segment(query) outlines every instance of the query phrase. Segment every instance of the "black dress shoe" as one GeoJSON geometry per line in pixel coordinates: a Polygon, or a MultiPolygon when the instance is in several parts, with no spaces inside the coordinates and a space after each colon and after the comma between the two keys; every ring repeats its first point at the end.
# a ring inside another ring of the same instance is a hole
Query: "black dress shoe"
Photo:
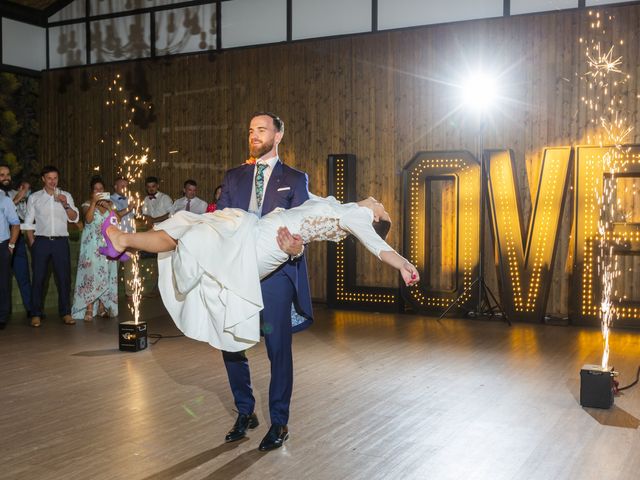
{"type": "Polygon", "coordinates": [[[283,445],[284,441],[288,439],[289,435],[288,433],[288,429],[286,425],[279,425],[274,424],[270,428],[268,432],[261,442],[259,446],[259,451],[266,451],[273,450],[279,448],[283,445]]]}
{"type": "Polygon", "coordinates": [[[257,417],[255,413],[251,413],[250,415],[243,414],[239,414],[233,428],[229,431],[225,437],[225,443],[233,442],[245,437],[247,429],[252,429],[256,428],[259,424],[257,417]]]}

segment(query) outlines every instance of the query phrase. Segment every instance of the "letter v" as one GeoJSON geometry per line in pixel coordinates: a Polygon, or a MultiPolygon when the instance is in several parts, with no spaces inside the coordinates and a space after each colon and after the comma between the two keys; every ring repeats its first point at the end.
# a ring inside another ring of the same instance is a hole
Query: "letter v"
{"type": "Polygon", "coordinates": [[[518,190],[514,167],[514,153],[510,150],[485,150],[491,223],[494,242],[497,249],[498,269],[501,286],[500,296],[503,308],[511,320],[542,321],[544,314],[550,286],[560,224],[569,179],[572,151],[571,147],[545,148],[538,180],[538,187],[532,205],[532,210],[528,231],[523,230],[522,205],[518,190]]]}

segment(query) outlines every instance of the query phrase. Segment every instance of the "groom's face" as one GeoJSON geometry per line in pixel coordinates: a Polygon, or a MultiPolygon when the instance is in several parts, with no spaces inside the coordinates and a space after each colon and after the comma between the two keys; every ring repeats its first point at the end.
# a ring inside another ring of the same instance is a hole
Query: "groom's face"
{"type": "Polygon", "coordinates": [[[271,152],[275,155],[277,146],[282,138],[282,133],[277,131],[272,118],[266,115],[260,115],[251,119],[249,130],[249,146],[250,154],[252,158],[258,159],[271,152]]]}

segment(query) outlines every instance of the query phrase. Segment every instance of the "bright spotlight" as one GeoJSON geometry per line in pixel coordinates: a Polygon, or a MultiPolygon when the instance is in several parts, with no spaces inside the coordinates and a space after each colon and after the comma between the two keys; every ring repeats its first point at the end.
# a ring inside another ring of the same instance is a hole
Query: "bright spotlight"
{"type": "Polygon", "coordinates": [[[496,84],[495,79],[482,72],[479,72],[468,76],[462,85],[462,99],[465,105],[475,110],[482,112],[487,110],[495,101],[497,94],[496,84]]]}

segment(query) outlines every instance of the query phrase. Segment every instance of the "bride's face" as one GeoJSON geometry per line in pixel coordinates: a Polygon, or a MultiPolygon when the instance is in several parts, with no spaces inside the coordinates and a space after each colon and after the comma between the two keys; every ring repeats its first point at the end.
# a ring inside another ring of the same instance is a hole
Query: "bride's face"
{"type": "Polygon", "coordinates": [[[373,211],[374,217],[374,221],[378,221],[382,220],[386,221],[390,221],[390,215],[386,212],[384,207],[382,203],[378,202],[375,198],[371,197],[358,203],[361,205],[369,208],[373,211]]]}

